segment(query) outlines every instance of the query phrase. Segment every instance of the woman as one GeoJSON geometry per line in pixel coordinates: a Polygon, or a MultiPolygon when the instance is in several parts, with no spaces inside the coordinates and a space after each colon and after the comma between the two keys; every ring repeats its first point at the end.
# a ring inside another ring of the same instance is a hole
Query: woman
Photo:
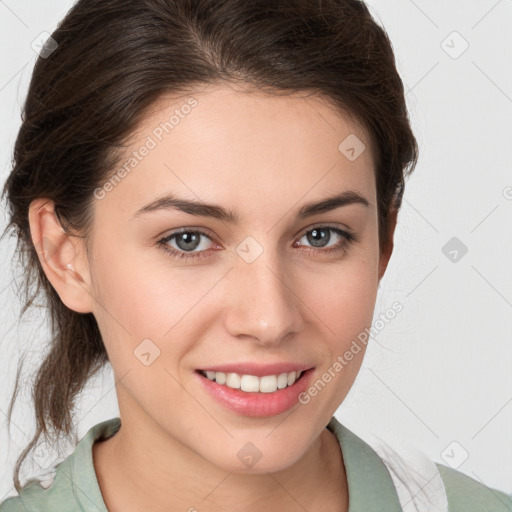
{"type": "MultiPolygon", "coordinates": [[[[0,504],[0,511],[149,510],[329,510],[357,512],[406,510],[416,498],[398,496],[392,466],[333,417],[356,378],[367,345],[360,338],[372,321],[377,289],[393,250],[393,235],[407,174],[413,171],[419,151],[408,120],[402,84],[387,35],[360,1],[120,0],[79,0],[53,33],[35,67],[15,148],[15,164],[4,188],[27,274],[27,291],[34,281],[47,298],[55,338],[35,380],[34,399],[38,431],[17,463],[14,481],[19,495],[0,504]],[[21,487],[18,476],[21,463],[42,435],[70,434],[74,400],[90,377],[108,361],[114,370],[120,416],[93,426],[48,482],[34,480],[21,487]]],[[[509,497],[441,465],[432,477],[438,484],[424,510],[512,510],[509,497]]]]}

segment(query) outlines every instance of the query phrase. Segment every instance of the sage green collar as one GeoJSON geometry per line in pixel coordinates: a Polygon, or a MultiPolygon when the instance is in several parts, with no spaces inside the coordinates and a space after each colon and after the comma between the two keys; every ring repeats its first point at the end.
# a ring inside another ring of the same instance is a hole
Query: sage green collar
{"type": "Polygon", "coordinates": [[[116,417],[97,424],[90,429],[78,444],[73,455],[72,471],[73,477],[71,480],[74,487],[74,495],[81,506],[84,512],[108,512],[107,508],[100,490],[93,463],[93,459],[92,446],[96,440],[105,439],[109,438],[117,432],[121,425],[120,417],[116,417]]]}
{"type": "Polygon", "coordinates": [[[391,475],[379,456],[368,444],[345,427],[333,416],[326,427],[336,435],[342,451],[347,478],[349,498],[349,507],[348,512],[401,512],[402,508],[391,475]]]}

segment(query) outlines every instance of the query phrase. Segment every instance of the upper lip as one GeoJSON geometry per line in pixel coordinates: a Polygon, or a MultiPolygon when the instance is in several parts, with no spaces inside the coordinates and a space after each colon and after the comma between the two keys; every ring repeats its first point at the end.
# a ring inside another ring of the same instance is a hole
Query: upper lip
{"type": "Polygon", "coordinates": [[[242,362],[238,363],[233,363],[214,365],[202,367],[198,370],[228,373],[236,373],[242,375],[252,375],[260,377],[268,375],[276,375],[284,373],[304,371],[312,368],[312,365],[289,362],[283,362],[264,364],[260,364],[253,362],[242,362]]]}

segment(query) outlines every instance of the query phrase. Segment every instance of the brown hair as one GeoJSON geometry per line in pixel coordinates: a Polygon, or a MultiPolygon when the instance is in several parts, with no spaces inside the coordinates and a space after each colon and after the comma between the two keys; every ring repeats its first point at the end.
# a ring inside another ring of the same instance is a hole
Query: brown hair
{"type": "MultiPolygon", "coordinates": [[[[51,34],[58,47],[37,59],[22,113],[22,123],[14,146],[12,169],[3,190],[10,216],[6,230],[13,229],[17,238],[16,251],[24,271],[22,316],[42,290],[51,320],[51,344],[31,387],[36,421],[36,434],[17,460],[13,477],[16,489],[20,492],[19,472],[21,464],[43,433],[46,438],[72,433],[74,401],[89,379],[109,360],[93,313],[81,314],[66,307],[46,277],[30,235],[28,213],[31,201],[42,196],[54,200],[56,213],[65,231],[87,239],[93,216],[94,190],[103,184],[116,165],[119,152],[151,106],[164,94],[188,93],[199,86],[223,82],[240,84],[279,95],[311,90],[357,120],[369,134],[375,165],[381,248],[388,239],[390,209],[400,209],[405,178],[415,167],[419,151],[408,120],[403,84],[396,68],[392,46],[384,29],[375,22],[363,1],[353,0],[78,0],[51,34]]],[[[8,414],[9,424],[18,390],[20,363],[8,414]]]]}

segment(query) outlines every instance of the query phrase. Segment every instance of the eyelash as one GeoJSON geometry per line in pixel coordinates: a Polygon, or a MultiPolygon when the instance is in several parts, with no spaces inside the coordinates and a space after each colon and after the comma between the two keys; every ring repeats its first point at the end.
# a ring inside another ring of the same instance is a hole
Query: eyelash
{"type": "MultiPolygon", "coordinates": [[[[189,229],[183,229],[179,231],[172,233],[161,239],[157,243],[166,253],[174,259],[181,260],[186,259],[193,260],[208,257],[209,251],[205,250],[197,252],[192,252],[180,251],[169,247],[168,242],[177,236],[184,233],[192,233],[201,235],[210,239],[212,238],[202,231],[189,229]]],[[[351,243],[359,241],[358,237],[352,232],[341,230],[340,228],[328,225],[319,225],[305,231],[300,238],[317,229],[328,229],[342,237],[342,240],[334,246],[327,249],[317,249],[307,247],[305,250],[309,253],[315,253],[317,252],[330,254],[344,251],[351,243]]]]}

